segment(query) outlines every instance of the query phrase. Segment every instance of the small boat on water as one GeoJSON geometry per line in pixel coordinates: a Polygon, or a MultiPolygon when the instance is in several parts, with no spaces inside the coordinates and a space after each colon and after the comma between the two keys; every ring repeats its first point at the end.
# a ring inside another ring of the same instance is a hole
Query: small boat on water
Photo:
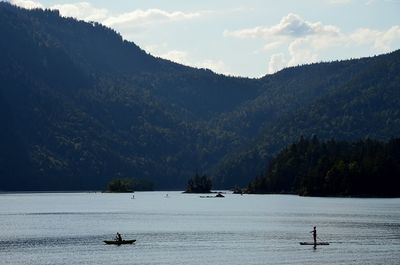
{"type": "Polygon", "coordinates": [[[121,240],[123,241],[119,240],[104,240],[103,242],[106,244],[120,245],[125,244],[132,244],[137,241],[135,240],[121,240]]]}
{"type": "MultiPolygon", "coordinates": [[[[314,245],[314,244],[314,242],[299,242],[301,246],[302,245],[314,245]]],[[[317,242],[315,245],[329,245],[329,243],[327,242],[317,242]]]]}

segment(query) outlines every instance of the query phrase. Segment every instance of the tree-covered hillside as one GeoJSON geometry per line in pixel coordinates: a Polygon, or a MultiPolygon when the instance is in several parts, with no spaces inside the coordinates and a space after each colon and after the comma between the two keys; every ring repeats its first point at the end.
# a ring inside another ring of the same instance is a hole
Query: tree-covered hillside
{"type": "Polygon", "coordinates": [[[302,138],[297,142],[290,145],[273,158],[267,171],[249,184],[249,192],[256,193],[295,193],[303,195],[334,196],[400,196],[400,192],[398,188],[400,184],[400,139],[398,138],[385,143],[368,139],[363,141],[349,142],[330,140],[322,143],[315,136],[311,139],[302,138]]]}
{"type": "Polygon", "coordinates": [[[266,169],[265,161],[286,145],[301,135],[317,134],[323,138],[356,139],[368,136],[383,139],[399,136],[399,51],[377,57],[296,67],[257,79],[230,77],[216,74],[209,70],[188,67],[149,55],[133,43],[125,40],[113,30],[96,23],[90,23],[62,17],[54,10],[26,10],[0,1],[0,162],[1,190],[44,190],[103,189],[111,179],[136,178],[152,181],[155,189],[184,189],[187,179],[199,170],[212,177],[215,188],[226,188],[245,184],[266,169]]]}
{"type": "MultiPolygon", "coordinates": [[[[319,64],[287,69],[273,76],[265,77],[266,91],[261,96],[240,108],[239,112],[247,118],[251,128],[260,130],[255,141],[241,151],[228,154],[218,168],[218,175],[223,179],[228,178],[238,184],[247,177],[259,175],[267,166],[266,161],[283,148],[303,135],[310,137],[317,134],[321,139],[357,140],[367,138],[386,140],[400,136],[400,52],[396,51],[390,54],[364,59],[319,64]],[[250,124],[263,125],[257,128],[250,124]]],[[[234,119],[234,115],[230,114],[233,119],[228,124],[237,124],[236,128],[242,129],[239,121],[234,119]]]]}
{"type": "Polygon", "coordinates": [[[99,24],[82,22],[71,18],[60,17],[58,11],[44,10],[25,10],[1,1],[0,6],[0,97],[1,107],[0,119],[3,129],[1,133],[0,174],[5,180],[0,189],[102,189],[110,179],[117,177],[136,177],[153,179],[157,188],[169,188],[184,187],[188,176],[203,165],[201,161],[216,160],[215,156],[209,159],[201,157],[214,152],[217,147],[210,144],[210,149],[203,147],[215,141],[215,133],[204,130],[204,120],[223,111],[230,110],[242,102],[258,95],[256,80],[226,77],[215,74],[207,70],[195,69],[150,56],[133,43],[125,41],[116,32],[99,24]]]}

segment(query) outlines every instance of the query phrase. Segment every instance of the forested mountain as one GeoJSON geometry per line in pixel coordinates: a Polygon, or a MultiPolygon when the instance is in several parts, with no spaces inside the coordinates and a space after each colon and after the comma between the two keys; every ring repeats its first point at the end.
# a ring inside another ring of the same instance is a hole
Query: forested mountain
{"type": "Polygon", "coordinates": [[[356,142],[349,142],[329,140],[321,142],[315,136],[311,139],[302,138],[298,141],[290,145],[273,158],[267,171],[250,183],[248,190],[252,193],[294,193],[303,195],[334,196],[400,196],[400,192],[398,188],[400,184],[400,138],[393,139],[386,143],[368,139],[356,142]]]}
{"type": "Polygon", "coordinates": [[[44,10],[25,10],[1,1],[0,6],[0,103],[1,138],[0,174],[5,180],[0,189],[102,189],[110,179],[117,177],[136,177],[153,179],[157,188],[168,188],[185,187],[188,177],[208,163],[216,162],[222,151],[221,143],[213,144],[219,138],[228,138],[217,132],[206,130],[205,122],[219,113],[232,110],[241,103],[259,95],[258,80],[220,76],[208,70],[191,68],[150,56],[134,44],[123,40],[119,34],[99,24],[82,22],[71,18],[60,17],[58,11],[44,10]]]}
{"type": "Polygon", "coordinates": [[[295,67],[258,79],[229,77],[216,74],[209,70],[187,67],[149,55],[132,42],[125,41],[118,33],[97,23],[90,23],[62,17],[54,10],[25,10],[0,1],[0,162],[1,190],[40,190],[101,189],[113,178],[141,178],[153,181],[155,189],[183,189],[189,177],[198,171],[212,176],[214,186],[218,188],[244,184],[265,170],[267,159],[298,137],[315,134],[322,138],[355,139],[367,137],[385,139],[398,136],[400,126],[399,51],[377,57],[295,67]]]}
{"type": "MultiPolygon", "coordinates": [[[[256,136],[256,140],[241,151],[227,155],[219,165],[218,175],[225,178],[229,176],[231,184],[243,183],[243,176],[255,176],[260,174],[264,171],[271,156],[301,136],[310,137],[315,134],[321,139],[329,139],[354,140],[367,138],[386,140],[400,136],[400,51],[376,57],[340,62],[324,63],[286,69],[274,75],[263,78],[266,92],[259,97],[238,110],[241,115],[246,117],[253,131],[258,128],[263,131],[256,136]],[[258,123],[264,124],[259,127],[251,126],[258,123]]],[[[239,122],[232,119],[229,124],[237,124],[236,128],[243,129],[239,122]]]]}

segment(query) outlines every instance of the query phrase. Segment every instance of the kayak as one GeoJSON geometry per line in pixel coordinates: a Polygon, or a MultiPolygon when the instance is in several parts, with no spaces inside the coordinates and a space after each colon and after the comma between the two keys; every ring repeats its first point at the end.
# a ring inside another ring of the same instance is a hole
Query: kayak
{"type": "Polygon", "coordinates": [[[299,241],[300,245],[329,245],[329,243],[327,242],[318,242],[315,244],[313,243],[315,242],[300,242],[299,241]]]}
{"type": "Polygon", "coordinates": [[[114,240],[104,240],[103,242],[107,244],[121,245],[124,244],[131,244],[135,242],[137,240],[124,240],[120,241],[114,240]]]}

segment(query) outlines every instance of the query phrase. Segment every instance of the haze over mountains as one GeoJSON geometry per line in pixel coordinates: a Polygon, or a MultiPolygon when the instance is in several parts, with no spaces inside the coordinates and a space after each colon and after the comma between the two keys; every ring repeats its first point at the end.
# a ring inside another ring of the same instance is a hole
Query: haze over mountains
{"type": "Polygon", "coordinates": [[[26,10],[0,1],[0,142],[0,190],[53,190],[104,189],[107,182],[114,177],[146,178],[154,181],[156,189],[183,189],[188,179],[197,172],[212,175],[215,187],[226,188],[246,184],[264,170],[270,157],[301,136],[317,135],[321,139],[355,140],[364,138],[387,139],[400,136],[400,51],[369,58],[309,65],[291,68],[257,79],[229,77],[213,73],[209,70],[188,67],[149,55],[133,43],[124,41],[118,33],[97,23],[89,23],[59,16],[58,11],[42,10],[26,10]]]}

